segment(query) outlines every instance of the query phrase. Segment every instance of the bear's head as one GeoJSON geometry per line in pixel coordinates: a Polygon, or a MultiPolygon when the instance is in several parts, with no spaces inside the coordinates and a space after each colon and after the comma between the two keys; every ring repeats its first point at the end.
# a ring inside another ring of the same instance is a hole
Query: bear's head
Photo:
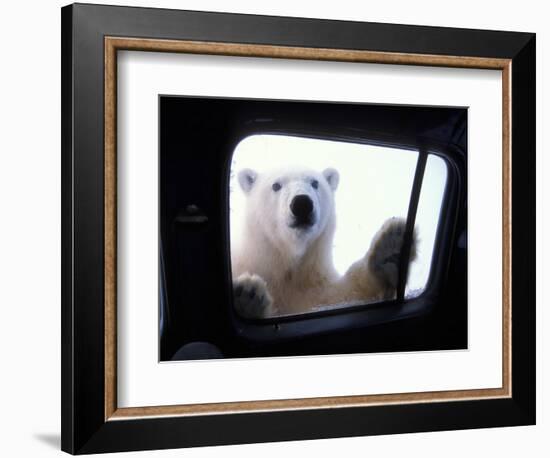
{"type": "Polygon", "coordinates": [[[246,196],[246,214],[249,231],[261,231],[275,246],[285,249],[289,254],[301,256],[310,245],[321,237],[330,238],[330,245],[333,236],[335,224],[334,194],[339,182],[339,173],[334,168],[328,168],[321,173],[307,168],[294,168],[260,173],[247,168],[238,173],[239,184],[246,196]]]}

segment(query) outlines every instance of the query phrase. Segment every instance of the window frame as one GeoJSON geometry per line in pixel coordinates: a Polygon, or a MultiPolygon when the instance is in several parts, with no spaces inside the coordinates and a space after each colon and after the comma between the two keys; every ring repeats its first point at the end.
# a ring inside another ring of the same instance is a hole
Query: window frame
{"type": "MultiPolygon", "coordinates": [[[[248,318],[240,316],[235,310],[232,289],[230,293],[230,317],[231,325],[238,336],[250,341],[268,343],[368,327],[416,317],[427,314],[435,307],[440,290],[444,284],[450,264],[451,242],[455,235],[460,200],[466,197],[467,180],[466,167],[466,152],[455,145],[420,136],[404,136],[398,139],[396,135],[374,130],[351,128],[342,125],[310,124],[303,122],[298,126],[295,122],[266,118],[258,120],[247,120],[238,127],[233,141],[228,147],[225,175],[227,231],[230,225],[229,201],[230,197],[229,187],[230,171],[234,152],[240,142],[253,135],[280,135],[361,144],[414,151],[418,152],[417,169],[422,154],[438,156],[446,162],[447,176],[439,217],[428,279],[425,287],[421,294],[413,298],[395,299],[373,303],[353,305],[331,309],[265,318],[248,318]]],[[[226,258],[232,286],[231,244],[227,243],[226,258]]],[[[409,208],[414,196],[412,188],[409,197],[409,208]]],[[[417,205],[420,198],[421,185],[415,201],[417,205]]],[[[409,210],[407,222],[412,214],[409,210]]]]}

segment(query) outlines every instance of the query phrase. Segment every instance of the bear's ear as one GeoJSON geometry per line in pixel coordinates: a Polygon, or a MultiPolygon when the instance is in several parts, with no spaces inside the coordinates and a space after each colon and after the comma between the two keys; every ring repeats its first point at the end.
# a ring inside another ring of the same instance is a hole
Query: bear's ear
{"type": "Polygon", "coordinates": [[[257,178],[257,172],[250,169],[242,169],[238,174],[238,180],[242,190],[247,193],[251,190],[257,178]]]}
{"type": "Polygon", "coordinates": [[[337,170],[333,168],[328,168],[323,171],[323,175],[327,181],[331,189],[334,191],[337,189],[339,182],[339,174],[337,170]]]}

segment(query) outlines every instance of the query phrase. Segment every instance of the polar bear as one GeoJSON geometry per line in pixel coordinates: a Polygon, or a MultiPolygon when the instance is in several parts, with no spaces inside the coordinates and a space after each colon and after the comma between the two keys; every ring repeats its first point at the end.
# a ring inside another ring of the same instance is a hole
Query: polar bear
{"type": "MultiPolygon", "coordinates": [[[[333,168],[328,168],[321,173],[308,168],[289,168],[260,173],[250,169],[243,169],[237,175],[239,185],[245,195],[245,216],[240,246],[232,247],[232,266],[234,301],[236,311],[245,318],[260,318],[301,313],[314,310],[320,306],[373,301],[394,298],[398,281],[399,257],[407,221],[401,218],[391,218],[384,223],[373,239],[365,256],[352,264],[344,275],[340,276],[334,268],[332,254],[336,220],[334,195],[339,183],[339,172],[333,168]]],[[[416,233],[414,233],[409,259],[414,261],[417,246],[416,233]]]]}

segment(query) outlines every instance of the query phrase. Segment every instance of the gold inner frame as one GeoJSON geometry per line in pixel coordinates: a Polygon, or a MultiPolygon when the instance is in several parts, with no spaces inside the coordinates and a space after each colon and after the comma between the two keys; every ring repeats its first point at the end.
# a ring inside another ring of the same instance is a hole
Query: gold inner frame
{"type": "Polygon", "coordinates": [[[207,42],[113,37],[105,37],[104,86],[104,161],[105,263],[104,267],[105,309],[105,384],[104,409],[106,421],[125,420],[156,416],[178,416],[257,412],[262,411],[311,409],[366,406],[388,404],[418,403],[503,398],[511,397],[512,390],[511,343],[511,230],[511,59],[504,59],[396,53],[355,50],[331,49],[207,42]],[[116,254],[117,240],[117,144],[117,50],[184,53],[195,54],[369,63],[488,69],[502,70],[502,218],[503,236],[502,343],[502,387],[498,388],[384,394],[253,401],[117,408],[117,304],[116,254]]]}

